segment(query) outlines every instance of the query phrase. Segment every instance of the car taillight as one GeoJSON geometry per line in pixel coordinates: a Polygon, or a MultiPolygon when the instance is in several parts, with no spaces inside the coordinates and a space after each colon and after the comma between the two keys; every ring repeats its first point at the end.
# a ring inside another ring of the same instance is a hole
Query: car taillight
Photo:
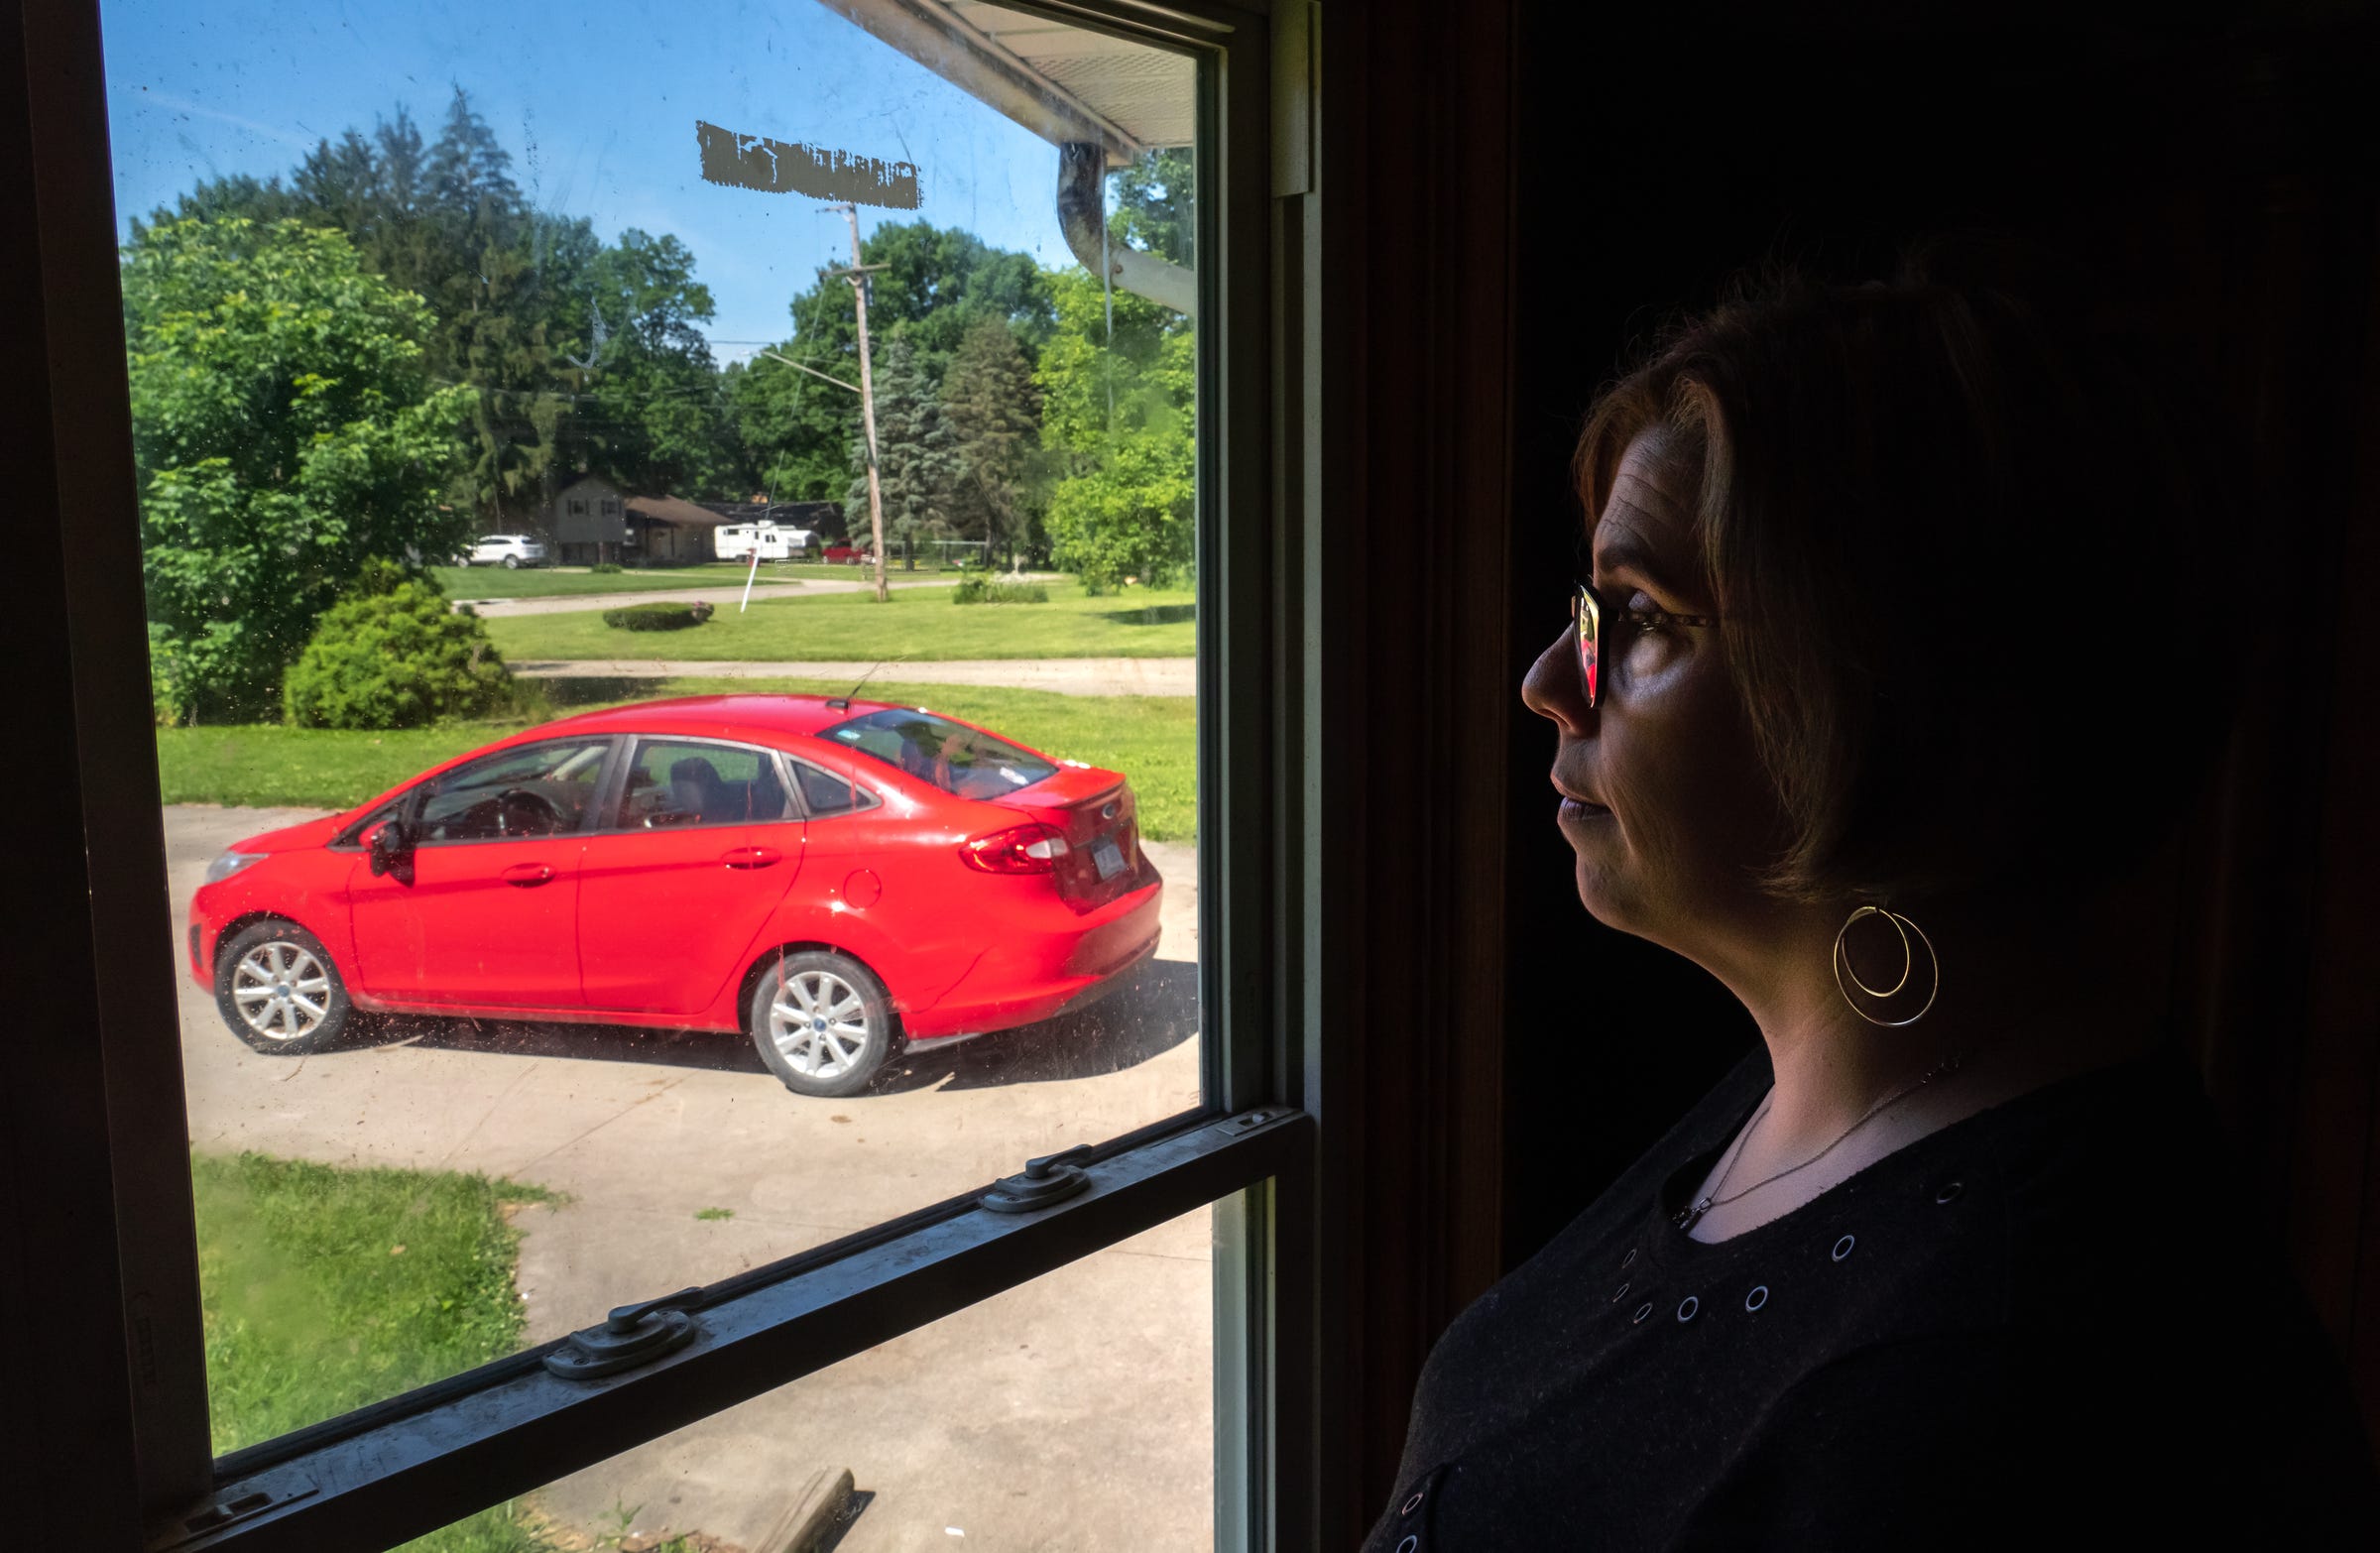
{"type": "Polygon", "coordinates": [[[1009,875],[1046,874],[1054,872],[1057,860],[1070,850],[1065,838],[1054,828],[1039,824],[1028,824],[973,839],[962,845],[961,856],[971,866],[986,872],[1009,875]]]}

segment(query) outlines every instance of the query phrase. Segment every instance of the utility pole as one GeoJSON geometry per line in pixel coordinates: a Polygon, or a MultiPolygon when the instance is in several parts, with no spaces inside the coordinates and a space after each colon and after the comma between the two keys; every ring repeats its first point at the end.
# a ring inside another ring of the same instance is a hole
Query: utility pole
{"type": "Polygon", "coordinates": [[[889,266],[863,266],[855,204],[843,203],[827,207],[845,213],[849,223],[852,263],[849,270],[833,272],[846,278],[853,287],[857,324],[862,404],[877,601],[885,603],[889,599],[881,487],[878,463],[878,441],[873,400],[870,336],[868,331],[866,274],[889,266]]]}

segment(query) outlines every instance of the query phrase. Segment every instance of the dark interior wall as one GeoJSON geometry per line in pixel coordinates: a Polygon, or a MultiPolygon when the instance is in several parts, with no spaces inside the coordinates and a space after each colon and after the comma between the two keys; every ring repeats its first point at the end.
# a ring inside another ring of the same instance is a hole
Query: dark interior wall
{"type": "MultiPolygon", "coordinates": [[[[2172,985],[2142,995],[2168,997],[2286,1252],[2345,1354],[2380,1438],[2380,1224],[2373,1211],[2380,1019],[2370,793],[2380,790],[2380,676],[2371,622],[2380,535],[2372,466],[2376,179],[2367,104],[2380,94],[2370,8],[2329,8],[2320,21],[1988,26],[1892,10],[1699,4],[1645,18],[1530,0],[1521,5],[1511,680],[1560,626],[1579,518],[1566,464],[1584,407],[1664,314],[1705,304],[1739,266],[1786,257],[1852,279],[1884,273],[1907,235],[1975,224],[2035,235],[2073,261],[2107,315],[2162,336],[2253,442],[2238,565],[2241,607],[2270,625],[2221,795],[2193,831],[2184,858],[2172,985]]],[[[1509,743],[1504,1256],[1526,1257],[1668,1126],[1754,1037],[1740,1011],[1699,972],[1594,925],[1577,903],[1545,783],[1551,730],[1522,715],[1509,743]]],[[[2056,600],[2012,546],[2011,599],[2054,644],[2056,600]]]]}

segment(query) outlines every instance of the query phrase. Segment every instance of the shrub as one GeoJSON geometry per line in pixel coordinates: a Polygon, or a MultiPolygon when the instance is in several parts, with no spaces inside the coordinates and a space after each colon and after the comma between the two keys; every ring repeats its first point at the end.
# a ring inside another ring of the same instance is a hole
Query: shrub
{"type": "Polygon", "coordinates": [[[423,726],[443,717],[478,715],[506,694],[511,679],[478,617],[452,611],[435,582],[385,562],[372,562],[359,571],[346,596],[324,613],[314,634],[284,680],[284,705],[290,723],[307,727],[381,730],[423,726]]]}
{"type": "Polygon", "coordinates": [[[1003,581],[984,571],[971,569],[964,572],[950,594],[954,604],[1028,604],[1047,603],[1047,589],[1039,583],[1003,581]]]}
{"type": "Polygon", "coordinates": [[[686,629],[704,624],[714,614],[714,606],[708,603],[682,603],[649,602],[603,612],[602,619],[608,627],[633,631],[662,631],[686,629]]]}
{"type": "Polygon", "coordinates": [[[593,574],[619,574],[624,570],[623,566],[616,562],[599,562],[592,565],[590,569],[593,574]]]}

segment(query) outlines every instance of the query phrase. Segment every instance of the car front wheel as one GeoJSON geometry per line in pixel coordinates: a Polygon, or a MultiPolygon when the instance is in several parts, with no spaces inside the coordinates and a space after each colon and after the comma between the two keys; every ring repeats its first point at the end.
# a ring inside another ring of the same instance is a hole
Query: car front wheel
{"type": "Polygon", "coordinates": [[[518,569],[521,564],[519,557],[514,555],[507,555],[502,563],[506,569],[518,569]]]}
{"type": "Polygon", "coordinates": [[[832,950],[787,953],[765,967],[753,990],[749,1010],[752,1036],[765,1063],[793,1092],[819,1098],[842,1098],[859,1093],[883,1066],[892,1049],[893,1020],[888,994],[877,977],[858,961],[832,950]]]}
{"type": "Polygon", "coordinates": [[[250,925],[233,936],[217,954],[216,993],[219,1011],[234,1034],[259,1051],[298,1056],[318,1050],[340,1034],[353,1010],[342,980],[328,952],[315,936],[291,921],[269,920],[250,925]]]}

